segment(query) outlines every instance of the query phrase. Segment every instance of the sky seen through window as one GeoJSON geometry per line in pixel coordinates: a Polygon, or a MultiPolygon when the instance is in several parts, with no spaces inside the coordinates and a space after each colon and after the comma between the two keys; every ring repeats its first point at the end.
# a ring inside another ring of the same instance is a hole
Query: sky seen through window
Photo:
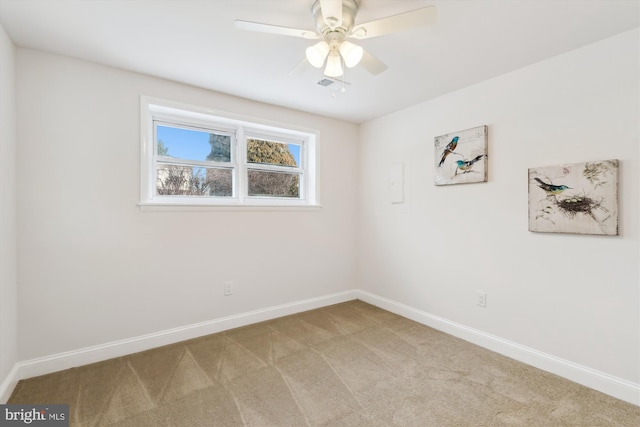
{"type": "MultiPolygon", "coordinates": [[[[207,132],[164,126],[157,125],[157,139],[162,142],[167,150],[166,155],[172,157],[188,160],[207,161],[207,157],[211,152],[211,146],[209,143],[209,133],[207,132]]],[[[300,167],[300,152],[301,146],[296,144],[287,144],[290,151],[295,159],[297,167],[300,167]]]]}

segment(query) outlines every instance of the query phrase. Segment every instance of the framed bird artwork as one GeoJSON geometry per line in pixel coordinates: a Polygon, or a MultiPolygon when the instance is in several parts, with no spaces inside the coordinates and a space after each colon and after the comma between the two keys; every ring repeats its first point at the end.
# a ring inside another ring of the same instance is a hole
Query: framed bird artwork
{"type": "Polygon", "coordinates": [[[528,170],[529,186],[529,231],[538,232],[573,233],[581,234],[618,235],[618,160],[604,160],[598,161],[532,168],[528,170]]]}
{"type": "Polygon", "coordinates": [[[468,183],[487,182],[487,126],[479,126],[474,128],[435,137],[435,172],[434,177],[435,185],[446,185],[468,183]]]}

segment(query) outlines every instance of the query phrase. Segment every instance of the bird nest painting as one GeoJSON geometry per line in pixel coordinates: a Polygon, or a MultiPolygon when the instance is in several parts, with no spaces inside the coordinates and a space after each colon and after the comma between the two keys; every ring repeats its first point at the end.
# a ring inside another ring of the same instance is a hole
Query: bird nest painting
{"type": "Polygon", "coordinates": [[[618,235],[618,160],[599,161],[534,168],[529,169],[529,231],[607,235],[618,235]]]}
{"type": "Polygon", "coordinates": [[[487,126],[480,126],[474,128],[435,137],[435,185],[446,185],[468,183],[487,182],[487,126]]]}

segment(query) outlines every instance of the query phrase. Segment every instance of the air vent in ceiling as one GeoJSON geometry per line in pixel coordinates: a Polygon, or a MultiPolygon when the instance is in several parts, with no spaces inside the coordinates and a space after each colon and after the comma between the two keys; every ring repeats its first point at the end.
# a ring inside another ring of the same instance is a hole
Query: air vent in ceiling
{"type": "Polygon", "coordinates": [[[346,82],[342,80],[330,78],[324,78],[316,83],[319,85],[328,88],[332,92],[331,95],[334,99],[336,97],[336,93],[345,93],[350,83],[346,82]]]}
{"type": "Polygon", "coordinates": [[[318,85],[325,87],[330,87],[335,84],[334,88],[339,88],[347,86],[347,88],[351,84],[347,82],[339,79],[327,78],[326,77],[317,82],[318,85]]]}

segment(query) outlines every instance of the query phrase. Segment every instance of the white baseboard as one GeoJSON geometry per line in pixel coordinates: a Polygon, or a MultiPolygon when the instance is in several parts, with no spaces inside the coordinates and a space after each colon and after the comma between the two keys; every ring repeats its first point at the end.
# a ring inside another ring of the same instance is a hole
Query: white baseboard
{"type": "Polygon", "coordinates": [[[15,364],[7,376],[0,385],[0,404],[5,404],[8,400],[15,387],[17,384],[19,378],[18,375],[19,365],[15,364]]]}
{"type": "Polygon", "coordinates": [[[357,295],[356,289],[343,292],[266,308],[167,330],[71,351],[29,360],[16,363],[9,375],[0,385],[0,403],[6,402],[13,391],[18,380],[46,374],[78,366],[89,364],[154,348],[255,323],[356,299],[357,295]]]}
{"type": "Polygon", "coordinates": [[[634,383],[590,368],[519,344],[449,320],[373,294],[358,289],[357,298],[363,301],[454,336],[465,340],[503,355],[565,378],[580,384],[633,404],[640,406],[640,384],[634,383]]]}

